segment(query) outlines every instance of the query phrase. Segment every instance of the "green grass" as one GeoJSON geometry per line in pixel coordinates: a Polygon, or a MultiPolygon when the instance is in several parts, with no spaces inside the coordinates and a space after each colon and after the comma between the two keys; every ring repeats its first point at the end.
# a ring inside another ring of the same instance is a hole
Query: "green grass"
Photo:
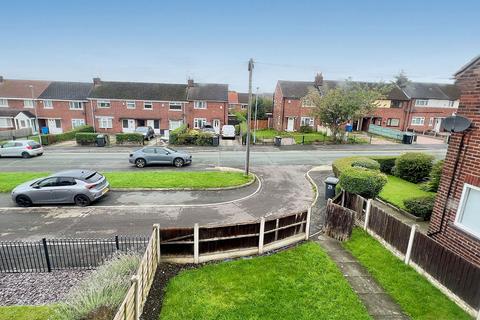
{"type": "MultiPolygon", "coordinates": [[[[301,133],[301,132],[284,132],[277,131],[273,129],[264,129],[256,131],[256,135],[257,139],[261,140],[266,139],[274,139],[275,136],[288,137],[293,137],[297,144],[305,143],[303,144],[321,143],[325,142],[327,143],[331,142],[331,137],[327,137],[324,133],[320,132],[301,133]]],[[[351,134],[348,140],[348,143],[357,144],[364,144],[369,142],[364,139],[353,134],[351,134]]]]}
{"type": "Polygon", "coordinates": [[[387,175],[388,181],[379,194],[379,198],[397,207],[405,210],[405,207],[402,201],[413,196],[425,196],[423,195],[435,194],[432,192],[428,192],[420,189],[419,185],[407,181],[395,176],[387,175]]]}
{"type": "Polygon", "coordinates": [[[430,320],[453,319],[459,320],[464,319],[471,319],[471,317],[450,300],[412,268],[406,265],[386,249],[377,241],[362,230],[358,229],[354,229],[351,239],[344,243],[344,247],[351,252],[370,273],[393,299],[400,305],[404,312],[413,319],[430,320]]]}
{"type": "Polygon", "coordinates": [[[55,320],[53,306],[45,306],[0,306],[0,320],[55,320]]]}
{"type": "Polygon", "coordinates": [[[160,318],[164,320],[185,319],[333,319],[370,319],[365,308],[334,263],[317,243],[309,242],[298,247],[268,256],[207,265],[198,269],[181,272],[168,283],[160,318]]]}
{"type": "MultiPolygon", "coordinates": [[[[253,176],[246,176],[241,172],[228,172],[210,171],[206,172],[188,171],[144,171],[140,172],[107,172],[103,173],[107,178],[110,183],[112,188],[190,188],[194,189],[211,188],[218,188],[242,185],[252,180],[253,176]]],[[[0,174],[0,192],[9,192],[15,187],[21,183],[41,177],[47,176],[49,172],[39,172],[35,173],[29,172],[4,172],[0,174]]]]}

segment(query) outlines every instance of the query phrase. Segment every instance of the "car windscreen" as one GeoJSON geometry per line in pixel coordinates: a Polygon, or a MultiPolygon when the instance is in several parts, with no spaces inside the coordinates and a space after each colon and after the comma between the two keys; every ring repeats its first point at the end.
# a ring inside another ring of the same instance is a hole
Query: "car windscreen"
{"type": "Polygon", "coordinates": [[[100,180],[103,176],[97,172],[95,172],[85,178],[84,180],[87,182],[92,183],[94,183],[100,180]]]}

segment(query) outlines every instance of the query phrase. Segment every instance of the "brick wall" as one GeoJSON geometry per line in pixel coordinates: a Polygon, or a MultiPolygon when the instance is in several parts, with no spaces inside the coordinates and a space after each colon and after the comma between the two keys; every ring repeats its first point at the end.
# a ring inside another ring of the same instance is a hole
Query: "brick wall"
{"type": "Polygon", "coordinates": [[[403,130],[405,123],[405,110],[402,108],[377,108],[372,115],[374,117],[381,117],[382,119],[382,126],[392,128],[392,129],[403,130]],[[399,119],[399,125],[397,126],[388,126],[386,121],[390,118],[391,119],[399,119]]]}
{"type": "Polygon", "coordinates": [[[283,107],[284,99],[279,85],[277,84],[274,94],[273,119],[273,128],[278,131],[281,131],[283,128],[283,107]]]}
{"type": "Polygon", "coordinates": [[[37,111],[39,119],[44,118],[61,119],[61,125],[64,132],[72,130],[72,119],[83,119],[87,124],[87,111],[86,102],[84,102],[84,110],[70,110],[70,106],[69,101],[61,101],[53,100],[52,103],[53,108],[45,108],[43,100],[39,100],[41,101],[37,101],[37,111]]]}
{"type": "Polygon", "coordinates": [[[480,62],[478,62],[458,77],[456,83],[461,91],[460,105],[458,109],[458,114],[466,117],[473,121],[473,128],[465,136],[464,147],[460,150],[461,133],[456,133],[452,135],[448,149],[440,185],[428,233],[440,232],[432,236],[442,244],[475,264],[480,265],[480,240],[466,233],[455,227],[454,223],[463,189],[465,183],[480,187],[480,62]],[[440,228],[444,207],[446,207],[444,223],[442,229],[440,228]],[[456,157],[460,152],[459,163],[455,165],[456,157]],[[451,190],[448,194],[449,185],[452,180],[451,190]]]}

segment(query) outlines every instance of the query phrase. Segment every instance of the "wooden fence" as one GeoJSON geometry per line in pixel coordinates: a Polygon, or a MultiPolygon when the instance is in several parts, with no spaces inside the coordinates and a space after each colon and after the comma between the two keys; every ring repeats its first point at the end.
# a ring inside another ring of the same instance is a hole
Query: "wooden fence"
{"type": "Polygon", "coordinates": [[[32,129],[30,128],[22,128],[24,129],[20,129],[8,130],[0,131],[0,140],[12,140],[14,139],[27,137],[33,135],[32,129]]]}
{"type": "Polygon", "coordinates": [[[402,255],[406,264],[410,264],[417,269],[426,273],[474,309],[478,310],[480,306],[480,268],[441,245],[433,239],[417,231],[415,226],[408,226],[394,217],[386,213],[372,202],[357,195],[351,195],[346,193],[344,197],[344,206],[355,211],[357,215],[357,220],[367,231],[372,232],[394,248],[402,255]]]}

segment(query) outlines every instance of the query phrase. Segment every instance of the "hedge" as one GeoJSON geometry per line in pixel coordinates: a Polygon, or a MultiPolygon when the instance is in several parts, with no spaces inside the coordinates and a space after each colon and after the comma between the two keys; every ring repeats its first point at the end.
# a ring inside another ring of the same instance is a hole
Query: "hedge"
{"type": "Polygon", "coordinates": [[[352,167],[359,167],[374,170],[380,170],[380,164],[376,161],[372,159],[364,157],[362,157],[360,158],[354,159],[351,164],[352,167]]]}
{"type": "MultiPolygon", "coordinates": [[[[175,139],[175,144],[180,145],[189,145],[208,146],[212,146],[213,144],[213,139],[214,135],[210,133],[206,132],[202,132],[197,130],[191,130],[178,134],[175,139]]],[[[170,143],[172,143],[171,141],[170,139],[170,143]]]]}
{"type": "Polygon", "coordinates": [[[172,131],[169,134],[169,143],[172,144],[178,144],[178,137],[179,135],[185,133],[187,130],[187,126],[185,125],[183,125],[172,131]]]}
{"type": "Polygon", "coordinates": [[[143,134],[137,133],[118,133],[120,134],[116,134],[116,144],[142,144],[143,146],[144,138],[143,134]]]}
{"type": "Polygon", "coordinates": [[[350,193],[357,194],[363,197],[368,198],[375,198],[379,194],[383,187],[388,181],[386,175],[378,171],[365,168],[357,167],[351,167],[344,169],[340,175],[339,182],[342,188],[346,191],[350,193]]]}
{"type": "Polygon", "coordinates": [[[420,182],[428,177],[432,169],[434,157],[424,153],[412,152],[410,153],[406,153],[402,155],[396,159],[395,164],[394,174],[399,177],[407,181],[411,182],[416,183],[420,182]]]}
{"type": "Polygon", "coordinates": [[[369,158],[374,160],[378,162],[380,165],[380,171],[386,174],[392,174],[392,171],[395,165],[395,162],[397,158],[396,156],[369,156],[369,158]]]}
{"type": "Polygon", "coordinates": [[[58,134],[45,134],[41,135],[42,144],[45,145],[49,145],[60,142],[77,139],[76,138],[76,134],[82,132],[94,132],[94,130],[92,126],[80,126],[82,127],[78,127],[75,129],[64,133],[58,134]]]}
{"type": "Polygon", "coordinates": [[[438,160],[433,166],[429,177],[430,179],[427,184],[428,186],[428,191],[437,192],[439,186],[442,173],[443,170],[444,160],[438,160]]]}
{"type": "Polygon", "coordinates": [[[435,195],[429,195],[425,196],[420,196],[409,198],[404,200],[404,205],[407,211],[412,214],[418,217],[422,217],[426,221],[430,219],[433,209],[435,201],[435,195]]]}
{"type": "Polygon", "coordinates": [[[80,132],[75,134],[75,139],[78,145],[94,145],[96,142],[97,133],[84,132],[80,132]]]}

